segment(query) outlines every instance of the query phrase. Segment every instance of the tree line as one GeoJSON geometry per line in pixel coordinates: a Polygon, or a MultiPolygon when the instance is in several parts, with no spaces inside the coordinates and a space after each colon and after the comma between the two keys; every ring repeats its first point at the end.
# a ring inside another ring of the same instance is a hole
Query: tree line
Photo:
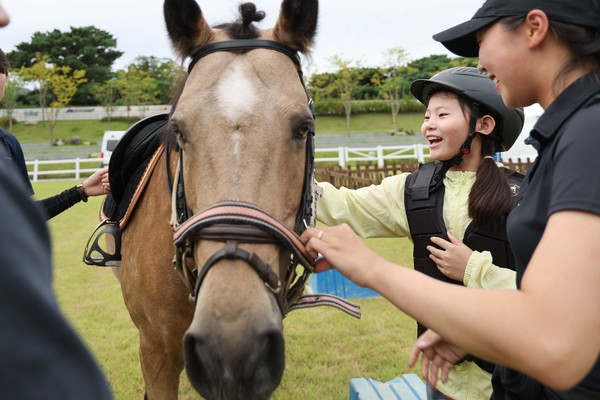
{"type": "MultiPolygon", "coordinates": [[[[39,107],[49,112],[43,119],[54,122],[59,109],[66,106],[104,106],[110,119],[110,107],[157,104],[169,104],[175,93],[176,85],[185,72],[183,66],[168,58],[159,58],[152,56],[139,57],[123,69],[113,71],[114,62],[124,54],[117,49],[117,40],[112,34],[92,26],[80,27],[71,27],[70,31],[34,32],[30,41],[18,44],[15,50],[7,53],[11,68],[11,80],[5,96],[4,105],[9,120],[13,109],[19,107],[39,107]]],[[[314,100],[318,114],[345,115],[349,126],[351,113],[379,111],[391,112],[394,125],[399,112],[420,110],[421,105],[412,98],[409,92],[410,83],[416,79],[429,77],[439,71],[454,66],[475,66],[477,61],[473,59],[451,58],[444,55],[434,55],[411,61],[404,49],[398,47],[387,51],[383,65],[379,67],[363,67],[359,61],[333,56],[330,60],[334,72],[310,74],[307,78],[307,87],[314,100]]]]}

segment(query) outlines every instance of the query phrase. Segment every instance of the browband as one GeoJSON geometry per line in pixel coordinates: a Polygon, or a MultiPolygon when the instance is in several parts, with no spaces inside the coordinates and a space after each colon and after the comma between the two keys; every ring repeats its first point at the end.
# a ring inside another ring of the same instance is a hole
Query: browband
{"type": "Polygon", "coordinates": [[[270,40],[248,39],[238,39],[236,40],[232,40],[214,43],[204,46],[193,54],[188,68],[188,74],[192,70],[198,60],[209,54],[220,51],[242,51],[262,48],[263,49],[275,50],[286,55],[300,68],[301,60],[297,51],[282,43],[270,40]]]}

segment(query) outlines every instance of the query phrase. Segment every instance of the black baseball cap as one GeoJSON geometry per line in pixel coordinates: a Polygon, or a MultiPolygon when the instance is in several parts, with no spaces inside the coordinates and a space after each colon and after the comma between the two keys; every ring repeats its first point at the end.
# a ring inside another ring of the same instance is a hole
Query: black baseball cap
{"type": "Polygon", "coordinates": [[[487,0],[470,20],[434,35],[433,39],[441,43],[451,52],[463,57],[478,57],[479,47],[476,38],[476,32],[481,29],[504,17],[524,15],[535,8],[544,11],[549,19],[591,28],[600,29],[600,0],[487,0]]]}

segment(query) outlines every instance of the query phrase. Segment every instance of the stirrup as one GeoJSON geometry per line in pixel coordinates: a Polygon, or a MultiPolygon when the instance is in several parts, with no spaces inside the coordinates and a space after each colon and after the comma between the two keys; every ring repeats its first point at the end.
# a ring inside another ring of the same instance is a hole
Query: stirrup
{"type": "Polygon", "coordinates": [[[88,265],[100,266],[117,267],[121,267],[121,234],[118,222],[105,219],[96,227],[88,240],[84,251],[83,262],[88,265]],[[111,243],[114,249],[113,252],[103,250],[102,247],[110,247],[111,243]],[[104,237],[105,246],[101,246],[99,243],[101,237],[104,237]]]}

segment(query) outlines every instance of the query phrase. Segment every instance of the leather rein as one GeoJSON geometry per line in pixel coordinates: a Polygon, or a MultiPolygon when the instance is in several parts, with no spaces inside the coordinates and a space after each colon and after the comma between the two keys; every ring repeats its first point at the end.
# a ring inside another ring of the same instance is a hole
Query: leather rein
{"type": "MultiPolygon", "coordinates": [[[[314,178],[314,131],[307,135],[305,171],[301,206],[296,218],[296,223],[293,231],[254,204],[236,201],[230,201],[217,203],[208,209],[192,215],[187,205],[183,183],[183,150],[179,145],[179,161],[174,181],[171,185],[168,155],[165,159],[168,183],[172,193],[172,224],[174,228],[173,238],[176,250],[174,265],[190,292],[190,301],[195,303],[204,278],[212,267],[221,259],[238,259],[244,261],[252,267],[275,297],[283,317],[302,295],[306,283],[314,268],[314,261],[307,253],[299,235],[308,224],[313,224],[315,215],[314,208],[315,201],[314,178]],[[290,252],[290,258],[285,277],[279,277],[270,265],[261,260],[259,256],[238,247],[239,243],[273,244],[284,247],[290,252]],[[198,240],[207,240],[225,243],[225,247],[213,254],[199,270],[194,259],[194,246],[198,240]],[[302,271],[298,272],[298,265],[303,266],[302,271]]],[[[266,40],[234,40],[207,45],[192,55],[188,70],[188,74],[200,59],[211,53],[222,51],[247,51],[255,49],[264,49],[278,51],[288,56],[295,64],[302,84],[306,92],[298,53],[289,47],[278,42],[266,40]]],[[[315,118],[312,101],[307,92],[308,104],[315,118]]]]}

